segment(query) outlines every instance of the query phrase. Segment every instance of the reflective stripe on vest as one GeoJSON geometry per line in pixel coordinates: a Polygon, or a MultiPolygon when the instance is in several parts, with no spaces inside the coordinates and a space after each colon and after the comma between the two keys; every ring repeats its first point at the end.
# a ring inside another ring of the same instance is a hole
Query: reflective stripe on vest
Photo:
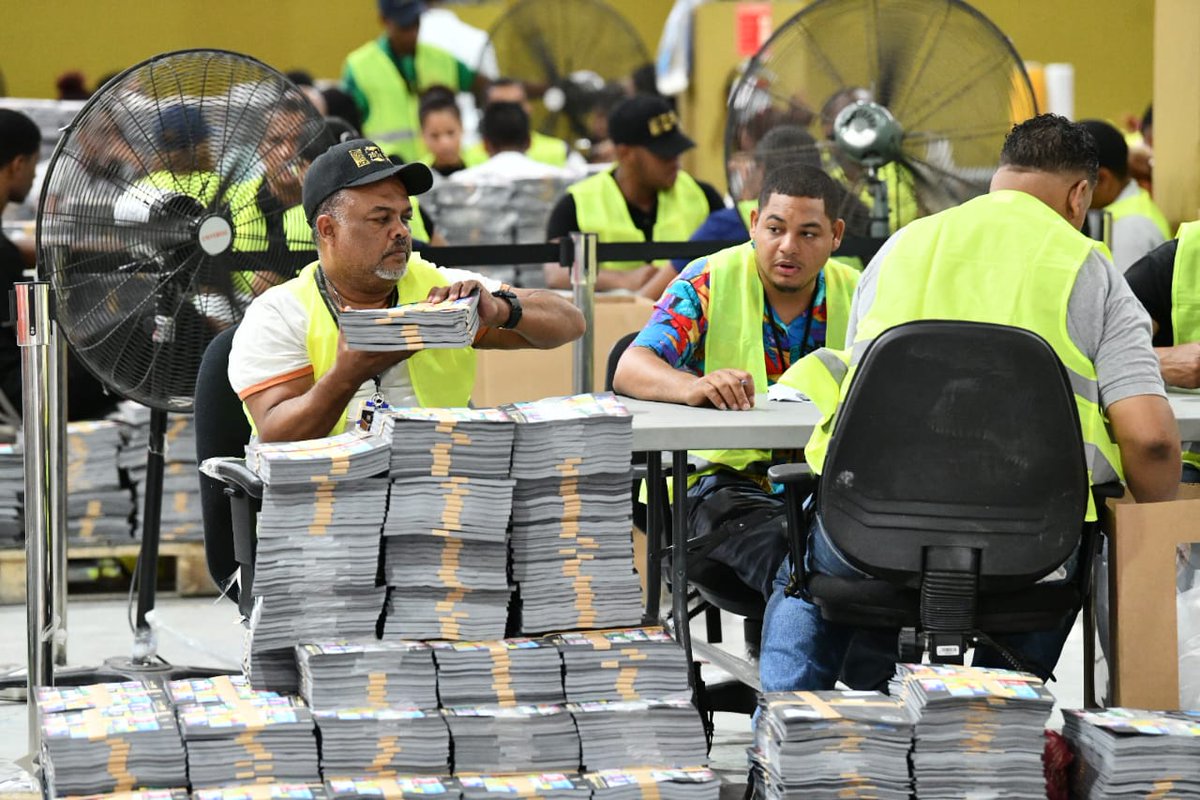
{"type": "MultiPolygon", "coordinates": [[[[1200,222],[1188,222],[1180,226],[1178,241],[1173,267],[1171,308],[1174,345],[1200,342],[1200,222]]],[[[1183,442],[1183,461],[1200,469],[1200,442],[1183,442]]]]}
{"type": "MultiPolygon", "coordinates": [[[[708,325],[705,337],[705,373],[728,368],[744,370],[752,374],[756,392],[765,392],[768,384],[763,336],[764,294],[753,247],[749,242],[717,252],[708,257],[709,283],[708,325]]],[[[823,268],[827,318],[826,343],[832,347],[842,348],[848,323],[850,306],[860,276],[858,272],[831,259],[823,268]]],[[[728,449],[697,451],[693,454],[712,465],[721,465],[739,471],[745,470],[753,463],[771,461],[771,453],[765,450],[728,449]]]]}
{"type": "MultiPolygon", "coordinates": [[[[468,405],[475,378],[476,354],[473,348],[458,349],[428,349],[417,352],[405,361],[418,403],[421,407],[464,407],[468,405]]],[[[299,300],[307,317],[306,348],[312,366],[314,383],[331,369],[336,358],[339,331],[316,284],[315,275],[318,262],[313,262],[305,267],[298,276],[283,285],[299,300]]],[[[414,253],[409,258],[405,275],[398,284],[398,305],[423,301],[431,288],[450,284],[438,268],[414,253]]],[[[348,409],[345,409],[329,436],[342,433],[348,409]]],[[[244,402],[243,407],[255,435],[257,430],[244,402]]]]}
{"type": "MultiPolygon", "coordinates": [[[[385,40],[376,39],[363,45],[349,54],[347,61],[354,83],[367,99],[368,112],[362,126],[363,135],[375,141],[386,154],[399,156],[407,162],[420,160],[427,152],[421,137],[418,111],[419,99],[414,94],[385,49],[385,40]]],[[[435,85],[458,88],[458,62],[450,53],[427,44],[418,43],[415,55],[416,89],[418,93],[435,85]]]]}
{"type": "MultiPolygon", "coordinates": [[[[1094,365],[1069,338],[1066,323],[1069,298],[1079,271],[1095,245],[1043,203],[1023,192],[997,191],[910,224],[880,264],[876,300],[858,324],[847,370],[840,382],[838,405],[845,399],[857,363],[871,340],[887,329],[911,320],[952,319],[1010,325],[1036,332],[1050,344],[1067,370],[1075,395],[1089,472],[1094,484],[1121,478],[1120,455],[1101,409],[1094,365]],[[998,269],[998,265],[1030,265],[1026,268],[998,269]]],[[[812,380],[813,371],[827,368],[813,353],[787,382],[815,399],[827,386],[812,380]]],[[[833,424],[815,428],[805,454],[814,471],[821,472],[833,424]]],[[[1095,511],[1089,498],[1088,519],[1095,519],[1095,511]]]]}
{"type": "Polygon", "coordinates": [[[1111,214],[1113,224],[1124,217],[1133,216],[1140,216],[1148,219],[1155,224],[1163,236],[1164,240],[1169,240],[1171,236],[1170,227],[1164,215],[1144,188],[1138,187],[1136,194],[1115,201],[1107,206],[1104,210],[1111,214]]]}
{"type": "MultiPolygon", "coordinates": [[[[597,233],[600,242],[645,242],[643,232],[635,226],[630,216],[625,199],[609,169],[571,185],[567,191],[575,197],[577,223],[580,231],[597,233]]],[[[657,195],[657,214],[652,233],[655,242],[684,242],[703,223],[709,212],[709,204],[705,193],[691,176],[681,170],[673,187],[657,195]]],[[[640,268],[644,262],[638,261],[604,262],[600,265],[606,269],[629,270],[640,268]]],[[[667,265],[669,261],[655,261],[658,266],[667,265]]]]}

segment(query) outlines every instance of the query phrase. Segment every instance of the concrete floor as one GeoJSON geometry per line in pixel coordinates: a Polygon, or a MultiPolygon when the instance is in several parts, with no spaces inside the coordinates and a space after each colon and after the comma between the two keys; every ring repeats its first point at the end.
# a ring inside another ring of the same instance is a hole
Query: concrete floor
{"type": "MultiPolygon", "coordinates": [[[[223,600],[162,597],[158,602],[159,654],[173,664],[238,669],[241,655],[241,631],[233,603],[223,600]]],[[[125,598],[72,598],[68,618],[68,662],[72,665],[96,665],[111,656],[128,656],[132,639],[129,628],[125,598]]],[[[717,714],[716,736],[711,756],[712,767],[722,773],[729,785],[722,794],[724,800],[739,798],[746,771],[745,749],[752,739],[748,717],[734,714],[717,714]]],[[[1058,701],[1051,724],[1056,727],[1062,723],[1058,708],[1081,707],[1083,699],[1082,626],[1078,622],[1066,645],[1057,673],[1059,681],[1050,686],[1058,701]]],[[[26,659],[26,619],[24,606],[1,606],[0,611],[0,674],[14,667],[23,667],[26,659]]],[[[0,702],[0,777],[4,775],[5,763],[23,758],[27,753],[27,707],[22,703],[0,702]]],[[[740,621],[730,621],[725,625],[726,639],[722,647],[740,655],[743,649],[740,621]]],[[[704,636],[702,619],[693,624],[693,636],[704,636]]],[[[705,680],[716,677],[711,667],[706,667],[705,680]]]]}

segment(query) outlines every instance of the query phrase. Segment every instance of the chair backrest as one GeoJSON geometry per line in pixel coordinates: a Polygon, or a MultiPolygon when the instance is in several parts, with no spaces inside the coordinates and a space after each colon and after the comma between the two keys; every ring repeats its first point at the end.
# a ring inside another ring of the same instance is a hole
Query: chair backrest
{"type": "Polygon", "coordinates": [[[953,321],[919,321],[890,329],[876,338],[862,358],[838,416],[823,471],[817,508],[832,540],[855,566],[882,579],[917,586],[926,547],[966,547],[980,551],[980,588],[999,589],[1026,584],[1050,572],[1070,555],[1080,538],[1089,489],[1077,409],[1066,372],[1052,348],[1033,332],[1005,326],[953,321]]]}
{"type": "MultiPolygon", "coordinates": [[[[196,383],[194,413],[197,458],[199,462],[214,457],[242,457],[250,435],[250,426],[243,412],[241,402],[229,384],[227,371],[230,351],[236,327],[220,332],[208,345],[201,361],[196,383]]],[[[237,569],[229,498],[224,493],[223,483],[201,473],[199,479],[206,555],[210,573],[219,586],[237,569]]]]}
{"type": "Polygon", "coordinates": [[[621,357],[641,331],[633,331],[623,336],[615,342],[609,352],[606,364],[605,391],[613,391],[613,382],[617,365],[621,357]]]}

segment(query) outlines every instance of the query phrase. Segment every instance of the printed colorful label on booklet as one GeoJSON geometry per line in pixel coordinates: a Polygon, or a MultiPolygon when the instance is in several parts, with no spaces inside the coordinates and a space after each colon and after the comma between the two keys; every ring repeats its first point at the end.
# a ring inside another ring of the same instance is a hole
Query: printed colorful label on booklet
{"type": "Polygon", "coordinates": [[[350,796],[363,796],[394,797],[401,794],[434,795],[446,794],[448,790],[442,779],[434,776],[415,776],[386,779],[335,778],[328,780],[327,785],[333,797],[350,796]]]}
{"type": "Polygon", "coordinates": [[[558,421],[596,417],[630,417],[628,409],[619,401],[613,393],[600,393],[598,394],[585,394],[514,403],[505,407],[509,414],[520,423],[532,423],[558,421]]]}

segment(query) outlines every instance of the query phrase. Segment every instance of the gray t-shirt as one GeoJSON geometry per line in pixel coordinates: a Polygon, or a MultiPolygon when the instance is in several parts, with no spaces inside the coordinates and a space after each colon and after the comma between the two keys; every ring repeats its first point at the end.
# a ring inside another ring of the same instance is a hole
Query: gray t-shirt
{"type": "MultiPolygon", "coordinates": [[[[1096,369],[1101,405],[1105,408],[1122,399],[1139,395],[1166,396],[1157,358],[1151,344],[1151,320],[1122,276],[1105,256],[1093,248],[1079,272],[1068,302],[1067,327],[1069,338],[1092,362],[1096,369]]],[[[852,304],[846,342],[854,341],[858,322],[867,313],[875,299],[879,273],[885,257],[906,229],[901,229],[884,244],[863,273],[852,304]]]]}

